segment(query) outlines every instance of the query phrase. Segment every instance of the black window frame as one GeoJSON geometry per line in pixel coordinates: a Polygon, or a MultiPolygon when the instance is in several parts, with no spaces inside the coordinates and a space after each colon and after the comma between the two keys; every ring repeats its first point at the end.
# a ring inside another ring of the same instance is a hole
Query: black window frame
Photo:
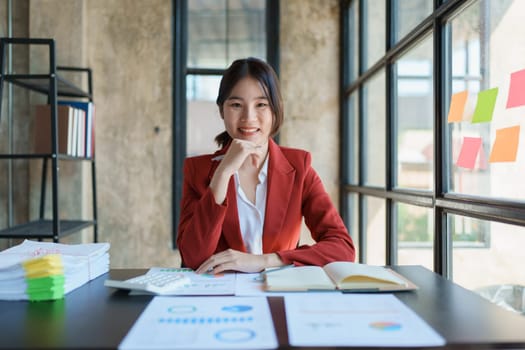
{"type": "MultiPolygon", "coordinates": [[[[364,197],[369,196],[385,199],[386,205],[386,263],[394,266],[397,262],[397,248],[395,202],[404,203],[432,209],[434,218],[434,271],[447,278],[452,278],[452,241],[448,234],[449,214],[516,225],[525,227],[525,205],[521,202],[485,197],[472,196],[450,192],[449,167],[446,156],[449,146],[446,120],[442,117],[446,112],[446,96],[450,94],[451,89],[447,84],[447,70],[450,65],[450,59],[447,55],[447,44],[451,38],[446,29],[446,21],[475,0],[434,0],[432,13],[423,20],[399,41],[395,41],[395,10],[397,0],[386,0],[386,41],[385,54],[372,66],[365,70],[362,61],[364,36],[362,19],[365,5],[365,0],[340,0],[341,17],[340,28],[341,51],[340,62],[340,111],[341,115],[340,134],[341,141],[340,156],[340,207],[344,222],[349,228],[352,220],[358,220],[358,232],[353,234],[358,238],[360,252],[366,252],[365,217],[364,197]],[[395,147],[391,146],[395,140],[394,67],[396,60],[413,45],[430,33],[433,35],[434,117],[434,186],[432,191],[424,191],[394,188],[395,182],[395,147]],[[348,107],[348,102],[353,92],[358,92],[358,149],[363,150],[363,98],[362,89],[365,83],[381,69],[385,69],[386,75],[385,93],[386,97],[386,180],[384,189],[363,185],[363,173],[366,156],[360,152],[358,159],[353,159],[352,144],[349,140],[352,136],[351,113],[348,107]],[[358,76],[350,82],[350,61],[353,57],[350,44],[352,37],[348,29],[350,24],[349,9],[353,2],[359,2],[358,45],[352,45],[359,49],[358,76]],[[350,194],[357,195],[357,218],[352,217],[350,194]],[[350,167],[354,164],[358,164],[359,174],[357,181],[351,181],[350,167]]],[[[360,262],[366,263],[366,256],[359,254],[360,262]]]]}

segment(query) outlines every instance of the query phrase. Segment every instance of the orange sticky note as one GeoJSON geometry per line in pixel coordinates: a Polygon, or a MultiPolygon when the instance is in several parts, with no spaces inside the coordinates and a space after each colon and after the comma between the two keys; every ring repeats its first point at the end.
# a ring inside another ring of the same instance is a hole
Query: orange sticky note
{"type": "Polygon", "coordinates": [[[472,169],[474,168],[476,159],[479,151],[481,147],[482,139],[478,137],[464,137],[463,142],[458,159],[456,165],[460,167],[472,169]]]}
{"type": "Polygon", "coordinates": [[[520,125],[496,130],[496,138],[494,142],[492,150],[490,155],[489,162],[513,162],[516,160],[518,147],[519,143],[519,137],[520,125]]]}
{"type": "Polygon", "coordinates": [[[515,107],[525,105],[525,69],[518,71],[511,74],[511,78],[510,82],[509,91],[506,107],[507,108],[515,107]]]}
{"type": "Polygon", "coordinates": [[[465,91],[459,92],[452,95],[450,105],[448,116],[448,123],[457,122],[462,121],[466,103],[468,95],[468,91],[466,89],[465,91]]]}

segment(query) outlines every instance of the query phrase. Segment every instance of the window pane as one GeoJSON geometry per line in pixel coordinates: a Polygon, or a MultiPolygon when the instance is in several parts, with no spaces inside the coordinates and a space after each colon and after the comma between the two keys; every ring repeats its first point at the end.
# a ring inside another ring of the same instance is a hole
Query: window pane
{"type": "Polygon", "coordinates": [[[422,265],[433,271],[434,231],[433,209],[401,203],[395,203],[395,209],[397,225],[398,257],[398,264],[403,265],[422,265]]]}
{"type": "Polygon", "coordinates": [[[348,183],[357,185],[359,180],[359,130],[358,107],[358,92],[354,92],[349,98],[348,103],[348,121],[347,128],[348,126],[347,135],[349,136],[347,140],[342,140],[346,147],[349,147],[349,158],[346,163],[348,167],[346,173],[348,174],[348,178],[342,180],[348,183]]]}
{"type": "Polygon", "coordinates": [[[453,281],[469,289],[484,293],[494,290],[496,286],[509,285],[518,285],[525,286],[525,275],[523,271],[523,246],[525,246],[525,227],[475,219],[454,215],[449,215],[450,223],[449,231],[453,238],[453,249],[452,262],[453,281]],[[465,239],[472,239],[472,245],[465,245],[465,239]]]}
{"type": "Polygon", "coordinates": [[[426,18],[430,15],[433,9],[433,4],[434,0],[399,0],[393,2],[394,6],[394,13],[396,17],[396,24],[395,41],[397,42],[412,30],[426,18]]]}
{"type": "Polygon", "coordinates": [[[187,138],[187,156],[214,152],[218,148],[214,141],[216,135],[225,130],[223,121],[219,114],[218,108],[215,102],[221,78],[220,76],[210,76],[188,75],[186,80],[187,88],[187,128],[186,132],[187,138]]]}
{"type": "Polygon", "coordinates": [[[363,60],[365,69],[372,67],[385,53],[386,40],[385,35],[386,17],[385,0],[364,0],[363,4],[364,20],[363,25],[364,29],[363,54],[364,55],[363,60]]]}
{"type": "Polygon", "coordinates": [[[358,18],[359,0],[354,0],[351,4],[348,11],[348,17],[349,49],[349,58],[350,60],[348,64],[349,70],[349,76],[350,82],[354,81],[357,77],[359,73],[358,69],[359,65],[358,56],[359,58],[359,40],[358,23],[359,17],[358,18]]]}
{"type": "Polygon", "coordinates": [[[366,263],[374,265],[386,265],[386,208],[385,199],[372,197],[364,197],[364,210],[366,222],[364,224],[365,228],[366,256],[366,263]]]}
{"type": "Polygon", "coordinates": [[[188,1],[188,51],[187,66],[195,68],[201,67],[208,68],[225,68],[236,58],[251,56],[265,58],[266,52],[265,0],[200,0],[198,1],[188,1]]]}
{"type": "Polygon", "coordinates": [[[515,48],[525,46],[525,29],[522,24],[523,18],[517,14],[525,12],[525,1],[516,1],[479,1],[466,8],[458,15],[447,23],[451,39],[451,92],[447,110],[453,106],[446,118],[449,122],[448,135],[451,153],[447,155],[450,166],[450,189],[455,192],[480,196],[486,196],[524,201],[525,189],[522,179],[525,169],[525,154],[518,145],[525,126],[525,105],[519,101],[523,94],[523,87],[512,83],[523,81],[523,70],[525,66],[522,56],[515,53],[515,48]],[[512,79],[512,73],[521,71],[521,75],[517,74],[512,79]]]}
{"type": "Polygon", "coordinates": [[[427,190],[433,190],[433,154],[434,150],[433,133],[434,108],[433,97],[433,83],[432,36],[429,36],[403,56],[395,63],[396,89],[396,114],[397,118],[396,139],[396,163],[397,177],[395,186],[427,190]]]}
{"type": "Polygon", "coordinates": [[[386,161],[385,154],[385,138],[386,134],[385,113],[386,104],[385,93],[385,74],[383,70],[365,84],[363,89],[364,105],[363,117],[364,137],[363,141],[365,160],[365,176],[364,181],[365,185],[385,187],[385,165],[386,161]]]}

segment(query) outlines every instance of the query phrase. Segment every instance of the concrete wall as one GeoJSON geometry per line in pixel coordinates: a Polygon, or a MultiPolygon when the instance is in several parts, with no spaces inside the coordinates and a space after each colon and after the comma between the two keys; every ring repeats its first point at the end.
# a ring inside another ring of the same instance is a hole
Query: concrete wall
{"type": "MultiPolygon", "coordinates": [[[[180,262],[178,252],[171,249],[171,147],[172,143],[171,120],[171,0],[29,0],[29,6],[31,35],[57,38],[58,64],[90,66],[93,70],[94,96],[96,107],[96,158],[98,194],[99,240],[111,242],[111,267],[177,266],[180,262]]],[[[338,0],[281,0],[281,76],[285,106],[285,121],[280,138],[282,145],[304,148],[312,152],[314,164],[337,205],[339,116],[338,109],[338,29],[339,17],[338,0]]],[[[79,178],[74,168],[68,175],[75,187],[84,192],[83,198],[89,198],[90,177],[81,168],[79,178]]],[[[77,213],[89,216],[89,203],[82,201],[68,204],[77,213]]],[[[78,199],[78,192],[73,188],[69,200],[78,199]]],[[[85,241],[91,239],[89,232],[83,236],[85,241]]]]}

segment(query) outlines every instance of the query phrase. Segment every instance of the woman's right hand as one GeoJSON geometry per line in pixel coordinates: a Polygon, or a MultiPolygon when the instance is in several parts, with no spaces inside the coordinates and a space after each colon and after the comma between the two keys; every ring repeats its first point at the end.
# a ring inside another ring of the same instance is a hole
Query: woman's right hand
{"type": "Polygon", "coordinates": [[[238,139],[233,139],[228,150],[221,161],[212,178],[210,183],[210,187],[215,198],[216,204],[221,204],[225,201],[229,181],[232,175],[241,168],[248,157],[251,157],[251,164],[255,169],[264,158],[265,147],[262,146],[250,141],[238,139]]]}
{"type": "Polygon", "coordinates": [[[233,139],[229,148],[216,171],[224,171],[226,175],[231,176],[241,167],[247,158],[251,156],[252,160],[251,164],[255,167],[257,167],[260,161],[264,158],[262,146],[250,141],[238,139],[233,139]]]}

